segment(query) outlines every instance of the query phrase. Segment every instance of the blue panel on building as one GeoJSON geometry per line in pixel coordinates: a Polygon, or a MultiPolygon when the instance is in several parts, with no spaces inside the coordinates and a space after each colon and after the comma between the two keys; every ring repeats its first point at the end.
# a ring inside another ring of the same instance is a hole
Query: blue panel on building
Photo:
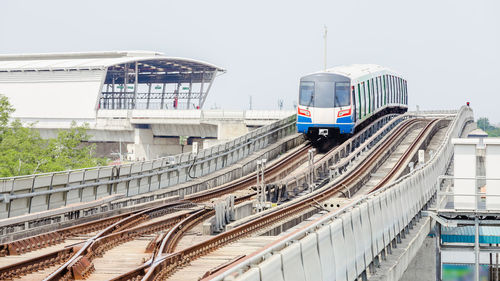
{"type": "MultiPolygon", "coordinates": [[[[442,227],[441,232],[441,236],[443,243],[474,243],[475,235],[475,230],[474,226],[464,226],[462,227],[442,227]]],[[[479,226],[479,243],[491,244],[495,244],[500,243],[500,227],[488,226],[479,226]]]]}

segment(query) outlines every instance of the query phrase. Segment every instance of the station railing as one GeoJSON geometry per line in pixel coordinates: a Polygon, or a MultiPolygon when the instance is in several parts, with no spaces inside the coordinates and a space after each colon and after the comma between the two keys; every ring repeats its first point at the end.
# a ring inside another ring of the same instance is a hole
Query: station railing
{"type": "Polygon", "coordinates": [[[0,178],[0,208],[6,211],[0,212],[0,219],[62,207],[70,204],[90,201],[114,194],[123,194],[128,197],[161,189],[172,190],[172,195],[177,192],[173,186],[181,184],[216,171],[235,163],[252,153],[296,132],[295,126],[296,116],[292,115],[281,120],[256,129],[242,136],[222,144],[213,146],[200,151],[195,155],[191,153],[185,153],[153,160],[113,166],[106,166],[5,178],[0,178]]]}

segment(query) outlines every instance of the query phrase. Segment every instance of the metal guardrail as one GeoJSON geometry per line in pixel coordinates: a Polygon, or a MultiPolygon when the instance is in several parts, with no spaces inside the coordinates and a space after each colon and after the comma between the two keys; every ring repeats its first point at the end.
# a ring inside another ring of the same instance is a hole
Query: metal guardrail
{"type": "Polygon", "coordinates": [[[392,183],[347,205],[339,210],[329,213],[308,226],[290,234],[262,251],[221,273],[211,280],[240,280],[294,280],[293,275],[297,279],[324,280],[353,280],[364,275],[369,268],[378,263],[381,256],[404,236],[410,226],[414,224],[420,213],[435,195],[438,185],[436,180],[446,169],[453,155],[453,148],[450,138],[459,136],[466,124],[473,121],[472,109],[463,106],[456,115],[448,128],[444,140],[429,161],[392,183]]]}
{"type": "Polygon", "coordinates": [[[102,197],[120,193],[130,196],[167,188],[180,184],[221,169],[246,157],[251,153],[295,132],[295,114],[281,120],[254,130],[243,136],[219,145],[202,150],[196,155],[189,153],[180,154],[172,157],[165,157],[150,161],[114,166],[108,166],[58,172],[6,178],[0,179],[0,206],[7,212],[0,212],[0,219],[65,206],[72,203],[91,201],[102,197]]]}

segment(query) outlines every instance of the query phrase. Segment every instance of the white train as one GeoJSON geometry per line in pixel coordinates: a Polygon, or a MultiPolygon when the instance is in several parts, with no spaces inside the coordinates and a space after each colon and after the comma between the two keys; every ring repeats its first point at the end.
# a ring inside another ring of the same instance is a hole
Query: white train
{"type": "Polygon", "coordinates": [[[321,149],[325,149],[331,144],[343,140],[361,129],[372,121],[385,114],[406,112],[408,108],[408,102],[407,81],[393,71],[377,65],[367,64],[356,64],[354,65],[340,66],[303,76],[300,80],[299,101],[297,119],[297,131],[306,134],[313,144],[321,149]]]}

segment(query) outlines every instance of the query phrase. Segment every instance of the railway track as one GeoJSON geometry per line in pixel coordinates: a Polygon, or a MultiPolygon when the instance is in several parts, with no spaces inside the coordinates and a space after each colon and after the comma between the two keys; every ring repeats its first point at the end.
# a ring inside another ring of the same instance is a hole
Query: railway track
{"type": "MultiPolygon", "coordinates": [[[[44,234],[5,244],[3,249],[7,249],[6,255],[13,253],[23,253],[61,242],[62,238],[50,243],[40,243],[41,239],[47,236],[64,237],[97,230],[102,230],[84,243],[68,247],[0,268],[0,280],[10,279],[25,275],[54,265],[64,263],[57,270],[48,276],[45,280],[60,280],[83,279],[89,276],[94,270],[92,260],[114,247],[142,236],[172,229],[179,229],[179,223],[195,214],[204,213],[199,218],[200,220],[210,215],[214,210],[205,208],[163,219],[157,220],[153,223],[146,222],[171,212],[167,210],[179,209],[179,206],[194,206],[194,203],[205,202],[235,191],[248,188],[255,184],[255,175],[252,173],[235,181],[213,189],[187,196],[183,199],[163,206],[128,213],[73,227],[69,230],[65,229],[59,230],[49,234],[44,234]],[[14,249],[13,245],[23,245],[14,249]]],[[[278,178],[288,170],[305,160],[310,145],[306,144],[294,152],[276,161],[266,168],[266,174],[269,179],[278,178]]],[[[171,235],[166,236],[169,240],[167,250],[174,246],[183,232],[170,231],[171,235]]],[[[157,253],[163,239],[156,238],[148,246],[150,252],[157,253]]],[[[235,198],[237,202],[250,199],[254,192],[235,198]]],[[[193,220],[193,226],[197,221],[193,220]]],[[[181,222],[180,226],[184,226],[181,222]]]]}
{"type": "MultiPolygon", "coordinates": [[[[169,277],[178,268],[187,265],[193,260],[210,253],[221,247],[261,230],[283,220],[288,216],[303,212],[310,208],[314,205],[331,197],[347,186],[354,184],[363,174],[374,166],[379,158],[400,138],[409,130],[419,122],[428,122],[428,121],[416,119],[410,119],[403,122],[396,127],[394,133],[388,136],[384,143],[382,144],[368,155],[367,160],[360,164],[359,168],[346,173],[344,177],[337,183],[331,187],[322,190],[300,199],[289,205],[262,216],[228,231],[222,233],[207,240],[174,253],[175,244],[182,232],[194,224],[192,221],[200,217],[201,213],[195,214],[191,217],[184,220],[177,227],[178,231],[175,230],[171,231],[171,235],[166,236],[161,248],[156,254],[154,258],[148,262],[134,270],[113,279],[114,281],[131,280],[163,280],[169,277]]],[[[430,128],[437,121],[431,121],[417,137],[417,142],[429,132],[425,128],[430,128]]],[[[410,157],[408,152],[404,157],[410,157]]],[[[398,171],[391,171],[392,174],[398,171]]]]}

